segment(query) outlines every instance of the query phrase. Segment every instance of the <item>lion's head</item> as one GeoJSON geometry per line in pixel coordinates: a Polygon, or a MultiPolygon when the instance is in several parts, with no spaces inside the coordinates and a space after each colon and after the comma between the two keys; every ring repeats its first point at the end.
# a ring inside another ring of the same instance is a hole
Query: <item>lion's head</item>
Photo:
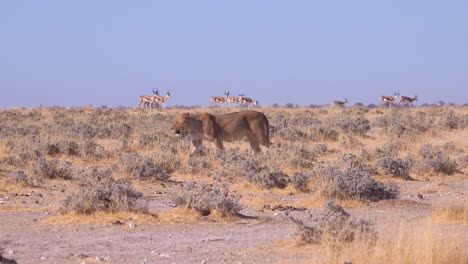
{"type": "Polygon", "coordinates": [[[171,128],[172,132],[173,130],[178,137],[182,132],[187,131],[195,132],[200,131],[202,126],[202,122],[199,120],[195,118],[188,113],[183,113],[176,117],[173,122],[171,128]]]}

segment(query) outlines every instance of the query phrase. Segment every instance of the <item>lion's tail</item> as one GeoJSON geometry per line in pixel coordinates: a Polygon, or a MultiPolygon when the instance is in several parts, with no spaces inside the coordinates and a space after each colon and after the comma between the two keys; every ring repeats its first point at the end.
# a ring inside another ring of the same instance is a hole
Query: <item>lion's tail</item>
{"type": "Polygon", "coordinates": [[[271,145],[269,131],[269,122],[266,116],[264,116],[265,121],[264,124],[264,132],[265,134],[263,138],[262,139],[262,145],[269,147],[271,145]]]}

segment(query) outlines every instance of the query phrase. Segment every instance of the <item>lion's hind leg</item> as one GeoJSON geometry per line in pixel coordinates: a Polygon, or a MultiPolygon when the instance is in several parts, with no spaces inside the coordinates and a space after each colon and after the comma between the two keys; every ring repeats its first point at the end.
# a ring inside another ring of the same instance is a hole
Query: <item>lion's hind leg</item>
{"type": "Polygon", "coordinates": [[[265,116],[264,120],[265,118],[264,122],[254,124],[253,129],[251,129],[252,132],[256,138],[257,141],[262,145],[266,147],[268,147],[272,144],[271,143],[269,139],[269,126],[268,121],[265,116]]]}
{"type": "Polygon", "coordinates": [[[250,135],[246,138],[248,138],[250,145],[252,149],[255,153],[257,153],[261,152],[261,149],[259,145],[259,141],[257,137],[254,135],[250,135]]]}
{"type": "Polygon", "coordinates": [[[260,143],[262,145],[268,148],[271,144],[270,140],[269,139],[267,135],[266,137],[262,137],[260,143]]]}
{"type": "Polygon", "coordinates": [[[215,143],[218,150],[223,151],[224,151],[224,147],[222,139],[216,139],[215,143]]]}

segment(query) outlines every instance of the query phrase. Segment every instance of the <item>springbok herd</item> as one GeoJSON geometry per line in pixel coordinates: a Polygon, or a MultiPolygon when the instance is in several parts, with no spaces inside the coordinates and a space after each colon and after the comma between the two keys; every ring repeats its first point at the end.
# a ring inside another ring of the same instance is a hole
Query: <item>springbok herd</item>
{"type": "Polygon", "coordinates": [[[256,106],[258,105],[258,101],[256,101],[250,98],[245,96],[245,94],[239,94],[239,96],[230,96],[230,92],[225,90],[224,95],[226,96],[212,96],[211,99],[211,104],[214,105],[219,105],[223,104],[227,102],[230,107],[232,103],[236,106],[244,106],[250,107],[251,105],[256,106]]]}
{"type": "MultiPolygon", "coordinates": [[[[237,96],[230,96],[230,91],[225,91],[223,96],[211,96],[211,106],[219,106],[224,105],[227,103],[229,107],[233,106],[245,106],[248,108],[252,106],[259,106],[259,101],[253,99],[244,95],[246,94],[240,94],[237,96]]],[[[145,95],[139,96],[139,102],[138,107],[141,108],[142,104],[144,108],[151,108],[149,109],[165,107],[165,102],[172,96],[168,90],[165,97],[159,95],[159,89],[153,90],[153,95],[145,95]]],[[[412,97],[406,96],[400,96],[400,92],[394,92],[394,96],[389,96],[383,95],[378,97],[380,106],[387,103],[391,109],[392,104],[396,103],[399,99],[398,105],[406,105],[413,106],[413,102],[417,100],[417,95],[412,97]]],[[[343,107],[349,102],[345,97],[344,101],[338,100],[333,100],[331,106],[343,107]]]]}
{"type": "MultiPolygon", "coordinates": [[[[381,106],[386,103],[388,103],[388,104],[391,109],[392,104],[397,101],[398,101],[399,98],[399,102],[398,105],[406,105],[413,106],[412,102],[417,101],[417,95],[413,96],[414,97],[404,96],[400,96],[400,92],[394,92],[394,96],[387,96],[383,95],[378,97],[379,101],[379,105],[381,106]]],[[[347,98],[343,101],[337,100],[333,100],[332,102],[332,106],[345,106],[348,102],[347,98]]]]}

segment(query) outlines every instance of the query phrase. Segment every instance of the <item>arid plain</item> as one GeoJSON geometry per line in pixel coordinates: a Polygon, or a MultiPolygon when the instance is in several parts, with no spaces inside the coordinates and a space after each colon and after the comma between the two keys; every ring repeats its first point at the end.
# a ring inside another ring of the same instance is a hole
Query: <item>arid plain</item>
{"type": "Polygon", "coordinates": [[[0,109],[0,259],[29,263],[346,263],[468,263],[468,106],[429,106],[384,108],[359,106],[345,107],[277,107],[255,108],[269,118],[271,146],[257,155],[252,152],[246,139],[225,145],[225,153],[217,151],[213,143],[205,142],[201,152],[189,158],[190,135],[175,136],[170,129],[172,120],[181,113],[209,112],[216,114],[242,110],[235,107],[146,109],[97,107],[67,108],[0,109]]]}

